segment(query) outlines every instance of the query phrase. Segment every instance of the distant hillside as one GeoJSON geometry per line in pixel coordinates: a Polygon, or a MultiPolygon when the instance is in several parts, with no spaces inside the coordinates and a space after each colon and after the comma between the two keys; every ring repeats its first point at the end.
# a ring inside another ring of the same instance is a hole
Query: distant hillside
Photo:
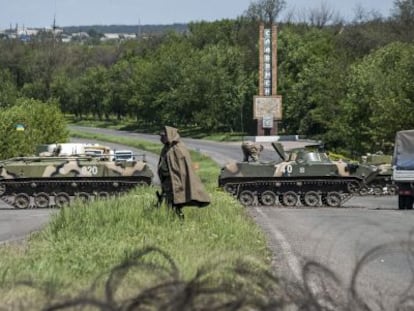
{"type": "Polygon", "coordinates": [[[169,25],[101,25],[79,26],[72,26],[62,27],[65,33],[70,33],[85,32],[94,31],[98,33],[122,33],[135,34],[139,33],[146,34],[152,33],[150,34],[164,33],[168,31],[184,32],[188,30],[187,24],[171,24],[169,25]]]}

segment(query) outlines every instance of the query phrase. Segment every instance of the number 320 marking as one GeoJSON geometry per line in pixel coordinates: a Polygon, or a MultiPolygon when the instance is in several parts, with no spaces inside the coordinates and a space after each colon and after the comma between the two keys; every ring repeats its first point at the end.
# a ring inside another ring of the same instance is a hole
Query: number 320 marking
{"type": "Polygon", "coordinates": [[[85,175],[97,175],[98,171],[98,167],[96,166],[83,166],[82,169],[82,174],[85,175]]]}

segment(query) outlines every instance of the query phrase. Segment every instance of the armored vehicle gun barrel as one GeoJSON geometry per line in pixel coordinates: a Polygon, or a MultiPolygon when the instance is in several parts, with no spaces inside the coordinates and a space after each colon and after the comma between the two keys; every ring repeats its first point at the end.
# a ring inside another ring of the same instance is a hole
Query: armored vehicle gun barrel
{"type": "Polygon", "coordinates": [[[61,207],[69,204],[76,198],[86,201],[96,198],[106,198],[112,195],[123,193],[137,186],[152,184],[153,173],[147,164],[143,161],[112,161],[107,158],[101,158],[89,155],[81,155],[79,156],[48,156],[18,157],[0,161],[0,199],[5,202],[17,208],[23,208],[36,207],[40,208],[53,207],[61,207]]]}
{"type": "Polygon", "coordinates": [[[280,143],[271,143],[282,160],[271,162],[237,162],[231,163],[222,168],[218,183],[225,191],[238,198],[242,204],[247,206],[254,205],[272,206],[279,205],[290,207],[301,205],[310,207],[321,206],[339,207],[353,195],[359,193],[360,189],[373,180],[378,175],[378,171],[375,167],[341,161],[331,161],[325,153],[302,149],[291,152],[287,157],[280,143]]]}

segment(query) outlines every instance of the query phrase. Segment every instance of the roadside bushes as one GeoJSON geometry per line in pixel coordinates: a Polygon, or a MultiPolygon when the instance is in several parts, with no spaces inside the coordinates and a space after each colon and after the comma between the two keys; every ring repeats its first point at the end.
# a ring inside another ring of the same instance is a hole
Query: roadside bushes
{"type": "Polygon", "coordinates": [[[0,159],[6,159],[12,157],[33,154],[37,145],[49,143],[64,142],[68,140],[69,134],[64,117],[57,105],[55,102],[46,103],[33,99],[19,98],[15,105],[9,108],[0,109],[0,135],[1,139],[0,150],[0,159]]]}

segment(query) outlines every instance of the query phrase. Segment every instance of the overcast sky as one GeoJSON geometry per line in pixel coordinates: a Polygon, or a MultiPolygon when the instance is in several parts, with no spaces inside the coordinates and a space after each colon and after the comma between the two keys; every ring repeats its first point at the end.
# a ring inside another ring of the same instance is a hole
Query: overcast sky
{"type": "MultiPolygon", "coordinates": [[[[235,18],[243,14],[252,0],[0,0],[0,29],[4,29],[17,24],[29,27],[51,27],[55,14],[57,26],[98,25],[120,24],[131,25],[184,23],[203,20],[210,21],[226,18],[235,18]]],[[[394,0],[286,0],[287,6],[284,13],[294,9],[298,12],[303,12],[308,9],[320,7],[322,3],[339,13],[343,18],[352,19],[355,9],[358,5],[369,11],[374,10],[384,16],[389,16],[394,0]]]]}

